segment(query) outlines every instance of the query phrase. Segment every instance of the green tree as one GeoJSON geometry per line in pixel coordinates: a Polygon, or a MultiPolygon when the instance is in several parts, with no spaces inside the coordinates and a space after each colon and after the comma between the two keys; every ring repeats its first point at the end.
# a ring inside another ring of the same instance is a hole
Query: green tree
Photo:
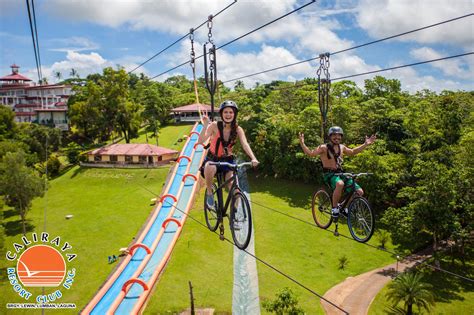
{"type": "Polygon", "coordinates": [[[0,195],[4,196],[6,205],[13,207],[21,215],[23,234],[26,234],[26,218],[28,210],[30,209],[32,200],[36,197],[43,196],[46,185],[45,181],[37,175],[36,175],[34,171],[25,165],[25,158],[23,152],[10,152],[5,155],[0,162],[0,195]]]}
{"type": "Polygon", "coordinates": [[[142,105],[136,102],[131,99],[131,92],[128,84],[129,78],[127,72],[123,69],[115,70],[111,68],[105,68],[100,82],[104,99],[102,111],[102,123],[106,131],[105,138],[109,139],[113,131],[120,132],[124,137],[128,144],[131,138],[137,137],[137,133],[142,121],[141,117],[142,105]]]}
{"type": "Polygon", "coordinates": [[[413,305],[417,306],[419,310],[424,309],[429,312],[431,307],[435,304],[434,300],[434,296],[432,292],[432,285],[423,282],[423,277],[421,273],[409,272],[410,273],[405,273],[399,276],[388,286],[389,290],[387,294],[388,299],[393,302],[394,308],[399,302],[403,302],[405,309],[405,314],[409,315],[413,314],[413,305]]]}
{"type": "Polygon", "coordinates": [[[46,161],[46,152],[53,152],[57,151],[60,147],[62,139],[61,130],[40,125],[36,124],[22,123],[24,124],[18,124],[18,132],[15,137],[20,141],[27,145],[30,153],[34,155],[36,161],[32,161],[33,164],[39,161],[46,161]]]}
{"type": "Polygon", "coordinates": [[[131,138],[135,138],[138,137],[138,131],[140,127],[142,120],[141,113],[142,109],[141,105],[128,100],[123,103],[121,103],[117,114],[117,125],[125,139],[126,143],[130,143],[131,138]]]}
{"type": "Polygon", "coordinates": [[[0,105],[0,140],[11,138],[15,133],[16,129],[16,124],[14,120],[15,116],[15,113],[8,107],[4,105],[0,105]]]}
{"type": "Polygon", "coordinates": [[[264,301],[263,306],[266,311],[280,315],[296,315],[305,314],[303,309],[298,306],[298,300],[294,293],[293,293],[291,289],[286,287],[279,292],[276,296],[277,298],[273,301],[264,301]]]}
{"type": "Polygon", "coordinates": [[[104,102],[103,95],[103,90],[100,85],[92,80],[88,80],[86,85],[83,87],[78,86],[74,87],[76,94],[71,97],[68,101],[69,112],[68,113],[72,124],[75,128],[75,133],[86,142],[89,143],[93,142],[97,139],[99,139],[103,129],[102,122],[104,102]]]}

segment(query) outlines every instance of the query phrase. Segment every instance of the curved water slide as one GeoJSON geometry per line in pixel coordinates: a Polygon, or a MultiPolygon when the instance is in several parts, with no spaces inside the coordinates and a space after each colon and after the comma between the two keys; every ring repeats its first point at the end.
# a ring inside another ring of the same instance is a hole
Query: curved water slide
{"type": "Polygon", "coordinates": [[[153,214],[134,244],[130,246],[128,254],[80,314],[136,314],[142,312],[153,287],[164,268],[169,257],[181,232],[187,214],[191,208],[198,184],[199,168],[205,156],[205,151],[202,145],[197,145],[198,136],[204,126],[196,122],[173,169],[167,185],[159,202],[155,208],[153,214]]]}

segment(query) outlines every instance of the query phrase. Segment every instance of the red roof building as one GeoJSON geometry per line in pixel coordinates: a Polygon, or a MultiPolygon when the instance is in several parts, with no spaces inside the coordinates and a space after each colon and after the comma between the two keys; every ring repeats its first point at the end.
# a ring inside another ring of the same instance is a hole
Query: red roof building
{"type": "MultiPolygon", "coordinates": [[[[211,106],[206,104],[201,104],[196,103],[174,108],[170,110],[176,122],[195,122],[200,120],[199,112],[207,112],[209,116],[211,111],[211,106]]],[[[215,110],[216,113],[216,107],[215,110]]]]}
{"type": "Polygon", "coordinates": [[[114,144],[96,149],[88,152],[88,162],[93,164],[100,164],[101,166],[118,167],[125,167],[129,166],[142,167],[152,167],[164,164],[176,159],[179,153],[178,151],[149,144],[114,144]]]}

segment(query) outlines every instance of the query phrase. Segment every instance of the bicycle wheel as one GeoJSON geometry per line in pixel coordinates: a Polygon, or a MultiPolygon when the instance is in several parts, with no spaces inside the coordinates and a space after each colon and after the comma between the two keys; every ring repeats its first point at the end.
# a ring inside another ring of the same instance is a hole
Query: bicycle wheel
{"type": "Polygon", "coordinates": [[[312,212],[315,223],[321,228],[326,229],[331,225],[333,219],[331,213],[332,208],[332,204],[331,199],[329,195],[324,189],[320,189],[313,195],[312,202],[312,212]]]}
{"type": "MultiPolygon", "coordinates": [[[[206,223],[208,227],[211,231],[216,231],[217,227],[218,227],[219,223],[218,209],[220,209],[219,201],[217,193],[217,185],[213,183],[214,205],[214,209],[209,209],[206,202],[206,198],[204,198],[204,211],[206,223]]],[[[205,194],[207,193],[206,191],[205,194]]]]}
{"type": "Polygon", "coordinates": [[[251,211],[249,203],[247,197],[241,192],[235,192],[232,199],[231,211],[229,221],[231,232],[234,242],[239,249],[246,249],[250,241],[252,230],[252,226],[251,211]]]}
{"type": "Polygon", "coordinates": [[[351,234],[354,239],[359,242],[366,242],[370,239],[373,234],[375,226],[375,220],[373,211],[370,206],[368,202],[365,198],[361,197],[355,197],[351,202],[349,207],[348,216],[348,227],[351,234]]]}

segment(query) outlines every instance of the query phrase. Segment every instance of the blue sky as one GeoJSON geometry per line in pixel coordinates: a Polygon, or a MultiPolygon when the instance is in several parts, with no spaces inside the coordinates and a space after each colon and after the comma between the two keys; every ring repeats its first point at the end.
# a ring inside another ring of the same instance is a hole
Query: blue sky
{"type": "MultiPolygon", "coordinates": [[[[56,81],[54,73],[60,71],[64,79],[70,75],[71,68],[76,69],[81,76],[102,71],[103,67],[120,65],[129,71],[205,20],[209,14],[217,13],[233,0],[136,0],[36,0],[35,5],[43,73],[51,83],[56,81]]],[[[317,1],[303,9],[253,34],[218,51],[218,79],[225,81],[249,74],[311,58],[325,52],[333,52],[367,42],[474,12],[474,2],[470,0],[458,0],[449,2],[438,0],[337,0],[333,1],[317,1]]],[[[332,78],[474,51],[474,16],[391,40],[332,56],[330,71],[332,78]]],[[[0,5],[0,75],[9,74],[12,62],[22,67],[19,72],[37,81],[34,55],[25,0],[1,0],[0,5]]],[[[433,90],[474,90],[474,55],[465,57],[382,73],[387,77],[400,79],[403,89],[412,92],[426,88],[433,90]]],[[[261,1],[239,0],[215,19],[213,25],[213,37],[217,47],[310,1],[292,0],[269,0],[261,1]]],[[[189,59],[190,43],[187,38],[137,70],[152,77],[189,59]]],[[[245,86],[252,87],[256,82],[265,83],[278,79],[291,81],[316,76],[317,61],[244,79],[245,86]]],[[[207,40],[207,27],[203,26],[195,33],[196,55],[202,54],[202,44],[207,40]]],[[[190,75],[190,66],[184,66],[156,79],[161,81],[174,74],[190,75]]],[[[203,74],[203,61],[199,59],[196,66],[198,76],[203,74]]],[[[370,76],[353,78],[360,85],[370,76]]]]}

